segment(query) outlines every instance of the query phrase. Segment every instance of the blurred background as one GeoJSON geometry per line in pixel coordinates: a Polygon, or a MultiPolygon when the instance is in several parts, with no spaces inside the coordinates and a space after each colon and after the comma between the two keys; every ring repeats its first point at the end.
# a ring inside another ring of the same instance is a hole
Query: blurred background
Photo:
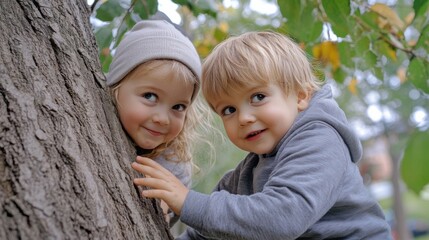
{"type": "MultiPolygon", "coordinates": [[[[362,141],[364,156],[360,164],[361,173],[368,189],[381,204],[392,227],[392,233],[395,239],[429,239],[429,54],[429,1],[423,0],[269,0],[87,0],[92,12],[91,19],[97,42],[103,71],[107,73],[116,47],[126,32],[137,22],[142,19],[167,17],[193,41],[202,59],[220,42],[229,36],[252,30],[265,30],[269,29],[287,34],[300,44],[317,67],[316,74],[332,86],[337,101],[346,114],[351,124],[362,141]]],[[[206,137],[216,146],[213,152],[205,145],[197,146],[195,153],[195,163],[199,168],[195,173],[193,189],[208,194],[225,172],[235,167],[247,154],[238,149],[224,137],[214,134],[206,137]]],[[[176,224],[172,231],[177,234],[183,231],[183,224],[176,224]]],[[[216,116],[214,123],[223,134],[223,128],[216,116]]]]}

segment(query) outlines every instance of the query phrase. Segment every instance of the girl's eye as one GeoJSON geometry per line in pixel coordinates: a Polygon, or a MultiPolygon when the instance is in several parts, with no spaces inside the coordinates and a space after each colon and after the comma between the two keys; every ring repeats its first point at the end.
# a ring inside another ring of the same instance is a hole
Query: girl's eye
{"type": "Polygon", "coordinates": [[[152,102],[155,102],[157,99],[158,98],[156,94],[149,92],[148,93],[144,93],[143,96],[144,98],[152,102]]]}
{"type": "Polygon", "coordinates": [[[262,101],[265,97],[265,95],[260,93],[256,94],[251,97],[251,101],[252,103],[256,103],[262,101]]]}
{"type": "Polygon", "coordinates": [[[171,108],[177,111],[182,112],[186,110],[186,109],[188,107],[183,104],[179,104],[175,105],[171,108]]]}
{"type": "Polygon", "coordinates": [[[235,112],[237,110],[233,107],[226,107],[221,111],[222,115],[226,116],[231,114],[235,112]]]}

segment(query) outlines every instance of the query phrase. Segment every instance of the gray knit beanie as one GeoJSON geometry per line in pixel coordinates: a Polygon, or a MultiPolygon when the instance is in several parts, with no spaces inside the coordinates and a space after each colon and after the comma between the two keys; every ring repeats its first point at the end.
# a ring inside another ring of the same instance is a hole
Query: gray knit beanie
{"type": "Polygon", "coordinates": [[[167,59],[176,60],[187,66],[195,75],[199,85],[201,77],[201,62],[198,53],[190,40],[186,37],[171,24],[164,20],[144,20],[137,23],[125,36],[118,46],[114,55],[106,81],[108,86],[112,86],[120,81],[131,71],[139,65],[148,61],[158,59],[167,59]]]}

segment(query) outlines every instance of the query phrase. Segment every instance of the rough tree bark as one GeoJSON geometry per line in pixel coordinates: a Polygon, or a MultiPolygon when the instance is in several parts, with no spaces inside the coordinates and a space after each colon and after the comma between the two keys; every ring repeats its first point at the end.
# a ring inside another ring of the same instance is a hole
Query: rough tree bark
{"type": "Polygon", "coordinates": [[[142,199],[132,182],[135,173],[130,166],[135,154],[121,127],[103,81],[95,40],[89,21],[90,12],[85,0],[56,1],[52,0],[1,0],[0,5],[0,229],[0,239],[172,239],[171,234],[161,215],[159,206],[155,201],[142,199]]]}

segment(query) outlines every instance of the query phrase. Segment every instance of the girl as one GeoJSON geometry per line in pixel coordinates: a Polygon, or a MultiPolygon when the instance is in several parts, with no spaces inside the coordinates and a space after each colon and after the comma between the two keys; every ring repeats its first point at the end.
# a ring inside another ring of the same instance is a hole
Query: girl
{"type": "MultiPolygon", "coordinates": [[[[198,137],[194,131],[197,122],[203,122],[201,111],[205,111],[201,102],[196,102],[198,92],[200,84],[201,62],[196,50],[191,41],[180,32],[171,24],[163,20],[146,20],[138,23],[128,32],[117,48],[107,76],[107,83],[113,96],[121,123],[128,135],[133,141],[137,150],[137,154],[154,159],[175,175],[185,186],[190,187],[192,166],[191,143],[198,137]]],[[[165,214],[168,208],[162,201],[161,206],[165,214]]],[[[166,215],[167,222],[170,216],[166,215]]]]}

